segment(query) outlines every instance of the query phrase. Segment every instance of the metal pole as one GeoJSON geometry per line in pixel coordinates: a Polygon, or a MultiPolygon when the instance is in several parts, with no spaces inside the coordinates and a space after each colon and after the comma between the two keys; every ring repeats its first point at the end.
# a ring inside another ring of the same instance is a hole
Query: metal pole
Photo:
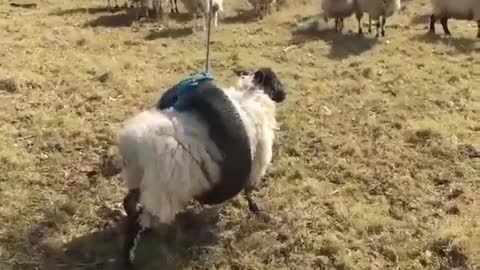
{"type": "Polygon", "coordinates": [[[208,18],[207,37],[207,42],[206,61],[206,68],[205,66],[206,72],[209,72],[210,66],[210,47],[211,29],[212,11],[213,0],[209,0],[209,7],[208,18]]]}

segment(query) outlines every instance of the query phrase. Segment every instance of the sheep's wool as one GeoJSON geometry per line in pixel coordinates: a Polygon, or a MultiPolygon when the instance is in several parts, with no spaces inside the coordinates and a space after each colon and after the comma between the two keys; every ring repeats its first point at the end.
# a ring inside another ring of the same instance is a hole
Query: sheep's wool
{"type": "MultiPolygon", "coordinates": [[[[184,111],[180,112],[174,109],[152,110],[142,112],[127,121],[119,134],[119,148],[124,161],[122,173],[129,189],[140,188],[140,204],[145,208],[141,218],[142,225],[148,227],[153,226],[152,221],[163,223],[170,223],[178,212],[193,198],[197,198],[207,192],[218,183],[221,178],[221,165],[224,158],[221,152],[210,136],[208,126],[198,114],[192,111],[184,111]],[[150,219],[155,216],[155,220],[150,219]]],[[[272,158],[272,147],[276,125],[274,102],[260,90],[251,90],[245,91],[229,88],[224,91],[235,108],[243,124],[248,137],[252,161],[251,170],[246,185],[256,185],[264,174],[272,158]]]]}
{"type": "Polygon", "coordinates": [[[433,9],[432,13],[439,17],[443,16],[447,17],[451,17],[459,19],[469,20],[473,19],[474,20],[480,20],[480,1],[476,0],[431,0],[431,2],[433,9]]]}

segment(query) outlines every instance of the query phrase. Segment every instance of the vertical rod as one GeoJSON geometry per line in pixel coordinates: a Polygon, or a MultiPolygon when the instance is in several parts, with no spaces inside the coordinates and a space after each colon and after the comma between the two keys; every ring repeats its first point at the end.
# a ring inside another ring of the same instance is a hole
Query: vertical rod
{"type": "Polygon", "coordinates": [[[208,18],[207,37],[207,42],[206,61],[206,68],[205,66],[206,72],[209,72],[210,66],[210,47],[211,29],[212,11],[213,0],[209,0],[209,7],[208,18]]]}

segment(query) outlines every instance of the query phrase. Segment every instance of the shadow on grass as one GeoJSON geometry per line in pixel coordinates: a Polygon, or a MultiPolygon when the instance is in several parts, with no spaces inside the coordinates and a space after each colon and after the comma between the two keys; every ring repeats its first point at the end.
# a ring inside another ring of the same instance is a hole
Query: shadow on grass
{"type": "Polygon", "coordinates": [[[458,53],[468,54],[474,51],[480,52],[480,43],[476,37],[469,38],[459,37],[454,37],[442,36],[438,34],[434,34],[429,32],[425,32],[425,33],[415,36],[411,39],[418,42],[431,43],[442,43],[446,45],[455,49],[458,53]]]}
{"type": "Polygon", "coordinates": [[[244,23],[248,23],[258,21],[258,19],[254,10],[252,9],[235,9],[236,15],[228,17],[223,18],[222,21],[224,23],[229,24],[244,23]]]}
{"type": "Polygon", "coordinates": [[[60,16],[71,15],[79,13],[95,14],[102,13],[113,13],[121,11],[126,9],[126,7],[114,8],[113,9],[113,6],[111,11],[105,6],[97,6],[99,7],[85,8],[78,8],[62,10],[55,11],[50,13],[49,15],[60,16]]]}
{"type": "Polygon", "coordinates": [[[193,29],[190,27],[184,27],[182,28],[168,28],[157,31],[150,32],[145,38],[145,40],[154,40],[164,38],[178,38],[187,36],[193,34],[193,29]]]}
{"type": "Polygon", "coordinates": [[[355,33],[338,33],[324,24],[317,21],[312,21],[304,24],[293,31],[290,43],[295,44],[299,44],[317,40],[323,40],[330,44],[330,49],[328,57],[332,59],[343,59],[355,55],[359,55],[373,48],[376,44],[377,40],[372,38],[368,38],[363,35],[359,35],[355,33]]]}
{"type": "Polygon", "coordinates": [[[120,27],[127,27],[131,26],[134,21],[136,21],[136,16],[135,12],[124,12],[126,13],[121,13],[108,15],[104,15],[100,16],[97,18],[86,23],[85,22],[85,26],[96,27],[113,27],[111,28],[120,27]]]}
{"type": "MultiPolygon", "coordinates": [[[[161,237],[162,232],[156,230],[143,234],[136,250],[135,263],[138,269],[157,269],[172,270],[188,265],[202,254],[202,248],[215,245],[217,242],[216,225],[219,220],[218,209],[214,208],[204,209],[197,213],[192,210],[187,211],[178,215],[167,236],[161,237]]],[[[44,269],[57,270],[65,269],[120,270],[126,269],[122,262],[122,257],[123,225],[118,224],[107,229],[94,232],[72,240],[56,250],[47,250],[44,254],[44,269]]]]}
{"type": "Polygon", "coordinates": [[[187,13],[183,13],[173,14],[171,13],[168,15],[170,19],[174,20],[181,23],[185,23],[193,20],[193,16],[191,14],[187,13]]]}

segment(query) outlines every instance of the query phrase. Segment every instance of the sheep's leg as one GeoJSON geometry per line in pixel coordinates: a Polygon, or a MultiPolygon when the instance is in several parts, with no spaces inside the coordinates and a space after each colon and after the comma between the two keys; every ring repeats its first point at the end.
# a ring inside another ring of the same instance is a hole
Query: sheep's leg
{"type": "Polygon", "coordinates": [[[436,17],[433,13],[430,17],[430,23],[429,32],[433,33],[434,35],[435,31],[435,27],[436,17]]]}
{"type": "Polygon", "coordinates": [[[480,20],[478,21],[477,22],[477,38],[480,38],[480,20]]]}
{"type": "Polygon", "coordinates": [[[448,28],[448,18],[446,17],[442,17],[441,19],[441,23],[444,31],[446,35],[450,36],[451,34],[448,28]]]}
{"type": "Polygon", "coordinates": [[[338,28],[339,20],[338,18],[335,18],[335,31],[338,32],[338,28]]]}
{"type": "Polygon", "coordinates": [[[113,10],[111,4],[111,0],[108,0],[107,3],[107,7],[108,11],[113,12],[113,10]]]}
{"type": "Polygon", "coordinates": [[[343,32],[344,26],[344,18],[340,18],[340,32],[343,32]]]}
{"type": "Polygon", "coordinates": [[[385,16],[382,16],[381,32],[381,35],[384,36],[385,36],[385,32],[386,18],[385,16]]]}
{"type": "Polygon", "coordinates": [[[356,13],[356,17],[358,24],[358,34],[362,34],[363,32],[361,22],[363,15],[363,13],[359,12],[356,13]]]}
{"type": "Polygon", "coordinates": [[[372,31],[372,20],[370,14],[369,16],[369,20],[368,33],[371,33],[372,31]]]}
{"type": "Polygon", "coordinates": [[[172,14],[178,13],[178,10],[176,6],[176,1],[174,0],[169,0],[170,6],[170,10],[172,14]]]}
{"type": "Polygon", "coordinates": [[[175,10],[176,14],[179,14],[179,12],[177,0],[173,0],[175,5],[175,10]]]}
{"type": "Polygon", "coordinates": [[[198,14],[196,12],[193,14],[193,18],[195,22],[195,24],[194,28],[197,30],[199,30],[200,26],[198,18],[198,14]]]}
{"type": "Polygon", "coordinates": [[[258,206],[252,197],[253,192],[253,188],[245,188],[245,192],[244,194],[245,198],[247,201],[249,209],[252,213],[257,214],[261,211],[260,210],[258,206]]]}
{"type": "Polygon", "coordinates": [[[380,18],[377,18],[376,29],[376,37],[379,37],[380,35],[380,31],[381,23],[380,18]]]}
{"type": "Polygon", "coordinates": [[[209,21],[208,16],[212,16],[211,15],[211,14],[206,15],[208,14],[206,12],[203,17],[203,31],[207,31],[207,24],[209,24],[209,21]]]}
{"type": "Polygon", "coordinates": [[[216,29],[218,22],[218,13],[216,10],[214,13],[214,26],[216,29]]]}
{"type": "Polygon", "coordinates": [[[139,221],[139,218],[142,212],[142,209],[137,209],[137,205],[139,200],[140,194],[139,189],[130,190],[124,199],[123,204],[125,210],[127,214],[127,222],[125,239],[124,248],[124,256],[125,262],[129,268],[133,268],[134,254],[135,250],[138,244],[143,229],[139,221]]]}

